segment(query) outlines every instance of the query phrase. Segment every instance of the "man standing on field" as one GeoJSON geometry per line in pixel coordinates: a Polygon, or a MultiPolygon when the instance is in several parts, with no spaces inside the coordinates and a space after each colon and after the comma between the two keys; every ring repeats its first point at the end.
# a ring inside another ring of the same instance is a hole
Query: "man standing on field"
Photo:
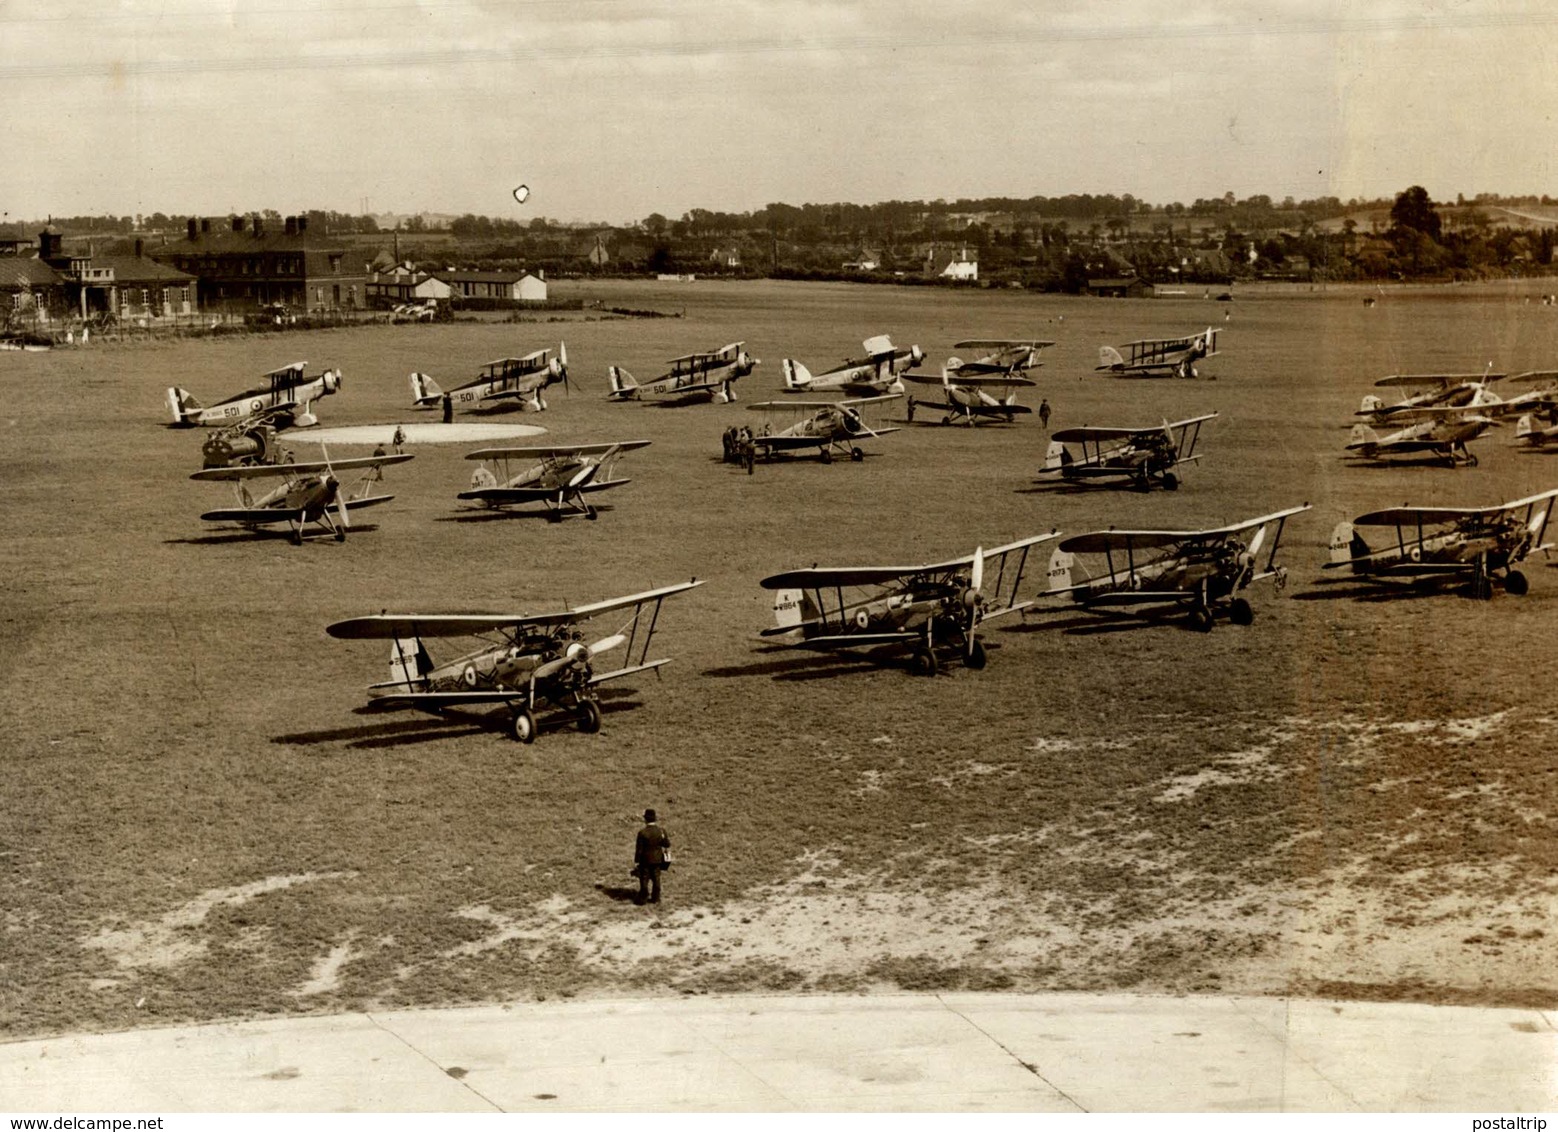
{"type": "Polygon", "coordinates": [[[670,839],[667,833],[658,825],[656,811],[651,808],[644,811],[644,826],[637,834],[634,859],[635,863],[634,872],[639,881],[638,904],[661,902],[660,873],[668,866],[670,839]]]}

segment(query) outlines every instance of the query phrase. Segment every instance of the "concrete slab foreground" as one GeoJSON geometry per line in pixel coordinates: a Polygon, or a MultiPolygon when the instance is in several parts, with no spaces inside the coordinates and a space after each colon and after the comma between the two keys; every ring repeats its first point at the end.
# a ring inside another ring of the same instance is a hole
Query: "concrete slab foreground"
{"type": "Polygon", "coordinates": [[[16,1112],[337,1111],[1473,1111],[1525,1113],[1558,1109],[1558,1036],[1553,1017],[1540,1011],[1219,997],[957,994],[867,997],[746,997],[552,1003],[250,1022],[0,1044],[0,1108],[16,1112]]]}

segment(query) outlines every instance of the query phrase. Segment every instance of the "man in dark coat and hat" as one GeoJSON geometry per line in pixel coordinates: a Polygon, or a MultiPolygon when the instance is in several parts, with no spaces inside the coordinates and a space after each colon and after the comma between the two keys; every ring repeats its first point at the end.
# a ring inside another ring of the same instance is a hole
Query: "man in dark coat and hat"
{"type": "Polygon", "coordinates": [[[644,811],[644,826],[637,834],[634,858],[634,872],[639,881],[638,903],[658,903],[661,897],[660,874],[668,866],[670,839],[665,830],[658,825],[656,811],[651,808],[644,811]]]}

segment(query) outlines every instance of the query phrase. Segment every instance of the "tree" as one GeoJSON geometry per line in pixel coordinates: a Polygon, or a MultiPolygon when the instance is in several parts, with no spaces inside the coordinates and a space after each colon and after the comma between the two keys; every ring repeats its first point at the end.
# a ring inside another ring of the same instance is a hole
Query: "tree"
{"type": "Polygon", "coordinates": [[[1420,186],[1412,186],[1398,195],[1390,212],[1392,226],[1397,229],[1410,229],[1427,235],[1430,239],[1437,240],[1441,231],[1441,219],[1426,190],[1420,186]]]}

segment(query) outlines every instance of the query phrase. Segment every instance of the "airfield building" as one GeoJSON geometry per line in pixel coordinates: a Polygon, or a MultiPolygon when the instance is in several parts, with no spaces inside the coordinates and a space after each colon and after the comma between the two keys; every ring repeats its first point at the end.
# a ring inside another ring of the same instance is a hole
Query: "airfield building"
{"type": "Polygon", "coordinates": [[[368,265],[362,256],[329,235],[309,231],[306,216],[287,217],[279,230],[269,225],[263,217],[232,217],[215,227],[209,219],[189,220],[186,238],[155,249],[151,254],[159,261],[198,278],[202,302],[206,309],[242,311],[272,304],[283,304],[305,312],[363,309],[367,306],[368,265]]]}

